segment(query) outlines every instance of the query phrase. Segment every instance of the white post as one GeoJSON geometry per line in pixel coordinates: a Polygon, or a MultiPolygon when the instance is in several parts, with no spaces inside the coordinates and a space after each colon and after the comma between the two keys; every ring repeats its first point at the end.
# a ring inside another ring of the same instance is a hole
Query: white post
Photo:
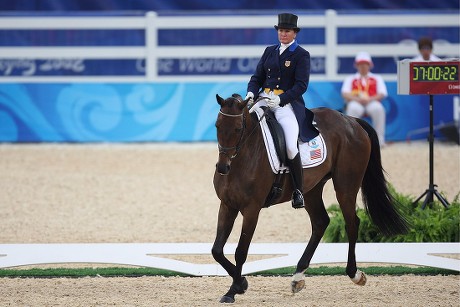
{"type": "Polygon", "coordinates": [[[145,65],[146,73],[146,77],[147,81],[151,81],[155,80],[158,76],[157,65],[157,52],[156,52],[158,44],[158,40],[157,35],[158,31],[157,26],[157,17],[158,17],[156,12],[151,11],[146,14],[145,40],[146,48],[146,54],[145,59],[146,63],[145,65]]]}
{"type": "Polygon", "coordinates": [[[326,53],[325,57],[326,63],[326,80],[333,80],[337,75],[338,62],[336,50],[337,50],[337,27],[336,22],[337,14],[335,10],[328,9],[330,10],[326,10],[325,17],[326,15],[326,35],[325,39],[326,49],[326,53]]]}
{"type": "Polygon", "coordinates": [[[454,125],[456,125],[458,134],[460,137],[460,123],[459,119],[460,113],[460,97],[458,96],[454,96],[453,101],[453,113],[454,125]]]}
{"type": "Polygon", "coordinates": [[[456,123],[460,122],[459,121],[460,111],[460,97],[458,96],[454,96],[453,101],[453,118],[456,123]]]}

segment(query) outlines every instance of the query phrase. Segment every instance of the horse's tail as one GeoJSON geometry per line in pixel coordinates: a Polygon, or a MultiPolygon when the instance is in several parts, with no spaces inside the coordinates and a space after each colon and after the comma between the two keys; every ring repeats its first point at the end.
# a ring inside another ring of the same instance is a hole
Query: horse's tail
{"type": "Polygon", "coordinates": [[[361,119],[357,118],[358,122],[367,133],[371,141],[371,150],[370,157],[361,187],[362,193],[362,197],[366,210],[374,224],[377,226],[383,235],[390,236],[398,234],[403,234],[407,232],[409,228],[409,223],[401,210],[401,206],[389,192],[382,165],[381,160],[380,146],[377,134],[373,127],[367,122],[361,119]]]}

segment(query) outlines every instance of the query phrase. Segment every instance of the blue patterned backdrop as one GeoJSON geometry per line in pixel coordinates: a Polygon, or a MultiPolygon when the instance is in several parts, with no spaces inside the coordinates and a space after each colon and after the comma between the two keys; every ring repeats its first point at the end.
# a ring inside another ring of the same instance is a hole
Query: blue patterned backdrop
{"type": "MultiPolygon", "coordinates": [[[[138,142],[161,141],[214,141],[216,137],[214,123],[219,109],[215,97],[216,93],[226,98],[233,93],[245,94],[246,82],[220,83],[183,82],[154,84],[146,83],[62,83],[46,84],[34,83],[18,84],[8,83],[0,84],[0,142],[138,142]]],[[[390,95],[384,102],[387,112],[387,140],[405,140],[409,131],[429,126],[428,96],[397,96],[396,91],[396,82],[386,82],[390,95]]],[[[324,106],[336,109],[343,108],[339,82],[312,82],[305,96],[305,100],[310,108],[324,106]]],[[[435,96],[435,123],[453,121],[453,96],[435,96]]],[[[424,139],[427,134],[415,136],[424,139]]]]}

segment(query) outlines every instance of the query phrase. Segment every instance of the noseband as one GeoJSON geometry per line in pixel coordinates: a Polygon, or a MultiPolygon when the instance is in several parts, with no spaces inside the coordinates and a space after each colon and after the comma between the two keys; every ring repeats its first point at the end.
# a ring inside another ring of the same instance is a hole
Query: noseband
{"type": "Polygon", "coordinates": [[[223,154],[227,156],[230,160],[230,161],[234,159],[238,154],[243,144],[242,143],[243,136],[246,128],[246,117],[244,111],[240,114],[230,114],[222,112],[222,110],[219,110],[219,113],[224,116],[231,117],[243,117],[242,120],[242,131],[241,131],[239,139],[236,145],[234,146],[229,147],[225,147],[218,143],[219,154],[223,154]],[[230,150],[235,150],[235,154],[231,155],[227,152],[230,150]]]}

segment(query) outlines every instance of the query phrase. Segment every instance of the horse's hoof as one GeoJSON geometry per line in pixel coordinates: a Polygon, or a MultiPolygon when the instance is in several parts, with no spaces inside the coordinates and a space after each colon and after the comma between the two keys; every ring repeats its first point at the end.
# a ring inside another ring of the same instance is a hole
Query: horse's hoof
{"type": "Polygon", "coordinates": [[[367,278],[363,271],[358,270],[357,271],[354,278],[351,279],[354,283],[358,285],[363,286],[366,284],[367,280],[367,278]]]}
{"type": "Polygon", "coordinates": [[[291,289],[293,293],[296,293],[301,291],[305,286],[305,280],[300,280],[298,281],[292,281],[291,284],[291,289]]]}
{"type": "Polygon", "coordinates": [[[227,296],[224,295],[220,300],[220,303],[234,303],[235,301],[235,299],[233,297],[227,296]]]}

